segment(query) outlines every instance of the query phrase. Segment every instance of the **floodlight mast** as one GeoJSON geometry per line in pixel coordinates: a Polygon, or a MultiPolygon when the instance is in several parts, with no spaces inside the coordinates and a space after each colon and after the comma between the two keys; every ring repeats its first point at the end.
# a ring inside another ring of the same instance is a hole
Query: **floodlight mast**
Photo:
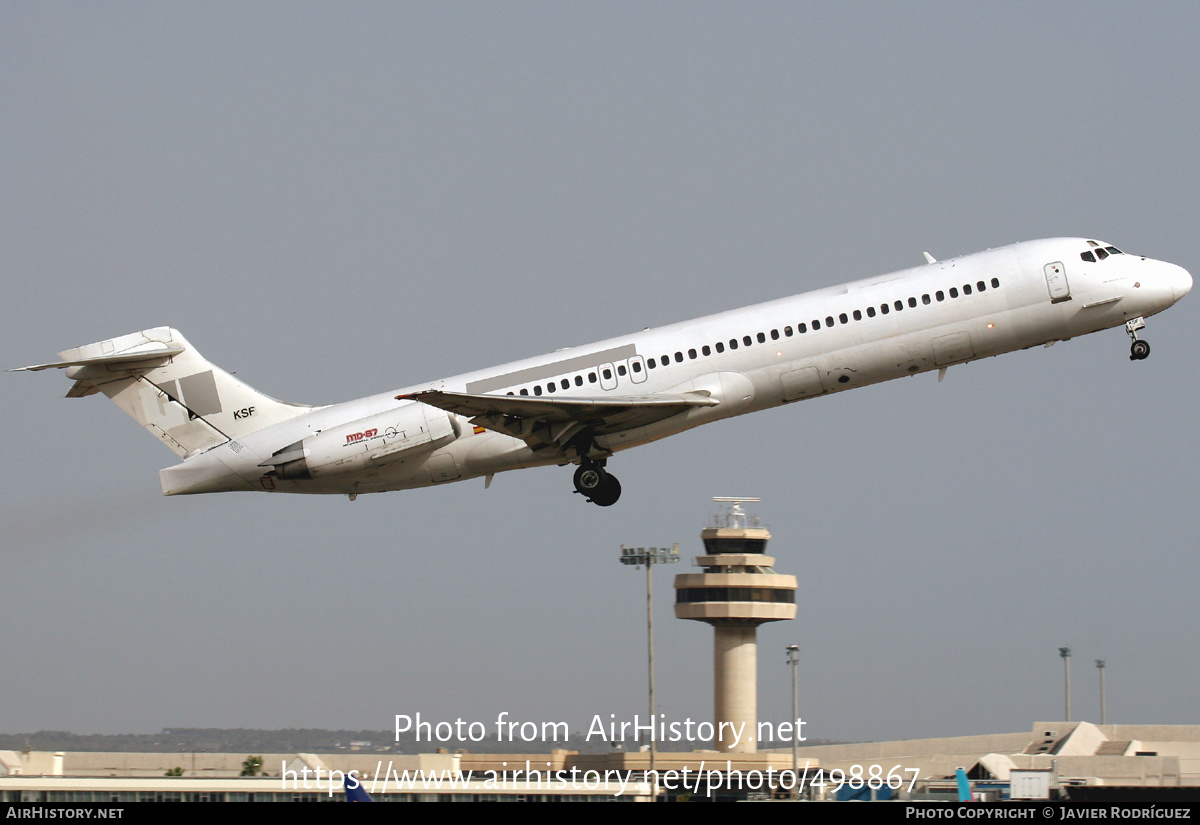
{"type": "Polygon", "coordinates": [[[1071,648],[1067,646],[1059,648],[1059,655],[1064,660],[1065,676],[1065,707],[1066,721],[1071,722],[1071,701],[1070,678],[1070,666],[1071,648]]]}
{"type": "Polygon", "coordinates": [[[650,739],[650,770],[653,776],[657,777],[656,768],[657,749],[655,732],[655,693],[652,586],[651,570],[654,564],[666,564],[678,562],[678,544],[674,543],[671,547],[629,548],[621,546],[621,564],[646,567],[647,617],[648,660],[648,695],[651,728],[650,739]]]}

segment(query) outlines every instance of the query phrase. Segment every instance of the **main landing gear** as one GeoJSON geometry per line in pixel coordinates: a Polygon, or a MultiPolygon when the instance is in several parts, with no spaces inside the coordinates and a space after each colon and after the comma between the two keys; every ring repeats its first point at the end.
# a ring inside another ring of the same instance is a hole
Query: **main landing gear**
{"type": "Polygon", "coordinates": [[[1138,339],[1137,332],[1145,327],[1144,318],[1140,316],[1126,323],[1126,331],[1132,340],[1131,349],[1130,360],[1144,360],[1150,355],[1150,346],[1148,342],[1138,339]]]}
{"type": "Polygon", "coordinates": [[[574,474],[573,480],[576,492],[582,494],[591,502],[603,507],[611,506],[619,499],[621,492],[621,486],[616,477],[607,473],[602,464],[589,459],[584,459],[574,474]]]}

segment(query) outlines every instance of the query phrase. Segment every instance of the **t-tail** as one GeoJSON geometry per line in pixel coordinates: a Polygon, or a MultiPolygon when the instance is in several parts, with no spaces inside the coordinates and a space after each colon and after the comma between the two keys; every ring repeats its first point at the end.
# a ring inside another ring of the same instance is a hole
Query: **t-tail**
{"type": "Polygon", "coordinates": [[[101,391],[181,458],[186,459],[231,440],[308,412],[312,407],[282,402],[264,395],[203,358],[176,329],[159,327],[59,352],[61,361],[18,368],[23,372],[62,368],[74,382],[66,397],[84,397],[101,391]]]}

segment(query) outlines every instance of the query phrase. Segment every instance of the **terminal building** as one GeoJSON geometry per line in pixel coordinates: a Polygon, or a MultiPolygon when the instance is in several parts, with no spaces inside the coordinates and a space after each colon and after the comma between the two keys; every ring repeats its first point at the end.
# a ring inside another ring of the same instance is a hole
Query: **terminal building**
{"type": "MultiPolygon", "coordinates": [[[[340,778],[329,788],[329,771],[357,771],[375,801],[652,801],[656,788],[646,779],[649,753],[580,754],[562,750],[539,754],[479,754],[466,752],[408,755],[352,753],[263,755],[264,776],[240,777],[245,754],[45,752],[0,751],[0,802],[117,803],[144,801],[343,801],[340,778]],[[403,788],[381,782],[390,762],[392,774],[434,778],[403,788]],[[525,775],[527,765],[542,776],[525,775]],[[181,776],[163,776],[180,768],[181,776]]],[[[878,764],[884,776],[897,767],[905,782],[890,798],[954,801],[956,767],[965,767],[977,798],[1062,798],[1122,801],[1200,799],[1200,726],[1158,725],[1097,725],[1085,722],[1037,722],[1031,731],[958,737],[802,747],[800,761],[811,769],[804,798],[834,800],[847,796],[834,790],[833,779],[878,764]],[[1032,776],[1041,782],[1022,784],[1032,776]]],[[[658,773],[721,769],[724,784],[726,764],[747,780],[753,771],[776,776],[791,765],[791,752],[743,754],[697,751],[658,754],[658,773]]],[[[698,795],[668,790],[661,781],[657,791],[673,799],[787,798],[787,793],[745,781],[741,790],[722,788],[708,796],[702,783],[698,795]]]]}

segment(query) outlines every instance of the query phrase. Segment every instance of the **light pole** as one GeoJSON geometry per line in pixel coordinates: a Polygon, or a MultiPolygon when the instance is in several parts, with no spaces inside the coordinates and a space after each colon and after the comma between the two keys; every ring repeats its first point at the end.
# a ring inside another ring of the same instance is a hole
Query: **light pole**
{"type": "MultiPolygon", "coordinates": [[[[792,724],[796,725],[799,718],[798,709],[798,662],[800,646],[796,644],[786,646],[787,658],[792,670],[792,724]]],[[[793,733],[792,749],[793,765],[793,782],[798,783],[798,752],[799,730],[795,729],[793,733]]]]}
{"type": "Polygon", "coordinates": [[[1070,647],[1060,647],[1059,654],[1064,661],[1065,673],[1065,709],[1067,722],[1071,721],[1070,669],[1069,664],[1071,653],[1070,647]]]}
{"type": "Polygon", "coordinates": [[[1100,725],[1106,724],[1106,707],[1105,684],[1105,675],[1106,665],[1105,660],[1097,659],[1095,663],[1099,671],[1100,685],[1100,725]]]}
{"type": "Polygon", "coordinates": [[[678,544],[674,543],[670,548],[627,548],[621,545],[621,564],[638,566],[645,565],[646,573],[648,643],[648,684],[650,719],[650,771],[657,777],[656,766],[655,703],[652,582],[651,571],[654,564],[674,563],[678,561],[678,544]]]}

